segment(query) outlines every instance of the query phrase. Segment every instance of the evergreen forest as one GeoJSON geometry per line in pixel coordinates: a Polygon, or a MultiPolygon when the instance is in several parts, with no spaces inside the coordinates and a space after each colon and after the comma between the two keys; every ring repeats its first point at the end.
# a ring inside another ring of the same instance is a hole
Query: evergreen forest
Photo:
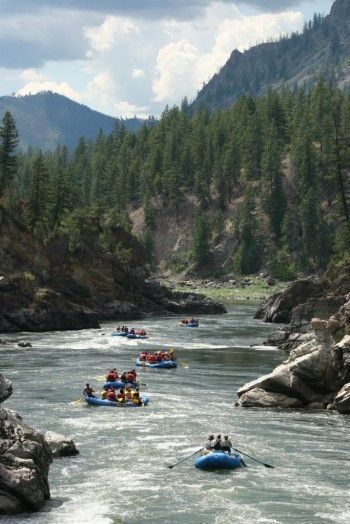
{"type": "Polygon", "coordinates": [[[142,241],[150,264],[152,264],[153,234],[157,227],[157,206],[161,205],[174,214],[174,220],[181,221],[183,199],[192,196],[196,211],[193,221],[193,248],[188,257],[199,272],[210,266],[214,240],[229,225],[230,242],[235,246],[231,269],[242,274],[254,273],[266,266],[276,278],[291,279],[299,272],[316,272],[326,267],[330,260],[338,261],[350,256],[350,94],[321,79],[309,90],[268,90],[265,95],[258,98],[243,96],[230,107],[211,113],[204,108],[193,114],[186,98],[180,107],[166,107],[158,123],[152,127],[145,125],[135,133],[118,123],[110,135],[99,134],[94,142],[82,138],[72,152],[64,144],[49,152],[31,148],[24,152],[18,151],[18,135],[13,117],[8,112],[3,116],[0,132],[0,201],[31,233],[44,241],[57,234],[68,234],[73,249],[82,244],[97,224],[101,231],[101,242],[108,250],[115,250],[111,233],[116,224],[131,230],[130,211],[143,205],[145,225],[142,241]]]}

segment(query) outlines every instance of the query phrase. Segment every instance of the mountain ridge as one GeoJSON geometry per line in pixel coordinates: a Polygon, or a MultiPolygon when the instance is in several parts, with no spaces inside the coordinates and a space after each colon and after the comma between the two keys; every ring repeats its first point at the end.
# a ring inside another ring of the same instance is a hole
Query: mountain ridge
{"type": "Polygon", "coordinates": [[[191,107],[196,110],[202,107],[211,110],[229,106],[242,95],[261,96],[270,86],[274,89],[280,89],[284,86],[291,88],[302,87],[310,87],[321,75],[335,83],[342,88],[350,87],[350,39],[349,35],[350,15],[350,2],[346,0],[336,0],[328,16],[324,17],[315,14],[313,21],[306,24],[302,33],[295,33],[276,42],[268,42],[255,46],[244,52],[235,49],[226,63],[199,92],[191,107]]]}
{"type": "Polygon", "coordinates": [[[137,118],[123,119],[113,117],[94,110],[87,106],[74,101],[65,96],[49,91],[44,91],[33,95],[17,96],[0,96],[0,117],[8,110],[16,121],[21,140],[21,147],[25,148],[29,146],[38,147],[47,150],[53,149],[58,145],[65,145],[70,149],[74,148],[82,136],[88,140],[96,138],[100,130],[105,134],[110,134],[116,125],[123,125],[131,131],[137,131],[145,122],[152,124],[154,119],[142,120],[137,118]]]}

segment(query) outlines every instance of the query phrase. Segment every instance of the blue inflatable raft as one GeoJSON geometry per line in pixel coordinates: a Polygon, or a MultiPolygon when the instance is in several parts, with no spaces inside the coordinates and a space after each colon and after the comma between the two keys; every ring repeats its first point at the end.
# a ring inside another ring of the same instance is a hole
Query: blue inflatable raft
{"type": "Polygon", "coordinates": [[[177,366],[177,362],[175,361],[170,360],[160,361],[155,363],[151,363],[146,361],[141,361],[138,357],[136,360],[136,366],[158,369],[156,368],[161,369],[161,368],[166,369],[176,368],[177,366]]]}
{"type": "Polygon", "coordinates": [[[131,333],[130,333],[126,335],[128,339],[146,339],[149,337],[146,335],[139,335],[131,333]]]}
{"type": "Polygon", "coordinates": [[[197,328],[199,327],[199,323],[195,322],[197,323],[181,323],[182,326],[187,327],[193,328],[197,328]]]}
{"type": "Polygon", "coordinates": [[[116,380],[118,381],[108,381],[105,383],[104,383],[103,387],[105,390],[109,388],[120,389],[120,388],[129,387],[134,388],[139,386],[138,382],[134,383],[124,382],[120,380],[116,380]]]}
{"type": "MultiPolygon", "coordinates": [[[[96,406],[115,407],[141,407],[141,406],[129,400],[123,403],[118,401],[114,401],[99,399],[95,397],[84,396],[84,400],[90,405],[96,406]]],[[[144,396],[140,396],[140,398],[144,406],[148,405],[149,401],[149,397],[142,395],[144,396]]]]}
{"type": "Polygon", "coordinates": [[[126,337],[127,335],[127,333],[125,332],[112,332],[112,334],[110,335],[115,336],[126,337]]]}
{"type": "Polygon", "coordinates": [[[196,468],[204,470],[230,470],[238,468],[242,465],[241,458],[239,455],[225,453],[219,451],[206,454],[201,456],[196,459],[194,464],[196,468]]]}

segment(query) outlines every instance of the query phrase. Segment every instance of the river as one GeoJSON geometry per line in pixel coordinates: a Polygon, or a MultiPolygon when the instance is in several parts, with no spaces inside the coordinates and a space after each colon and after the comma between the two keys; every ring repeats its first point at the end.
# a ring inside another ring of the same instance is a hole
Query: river
{"type": "MultiPolygon", "coordinates": [[[[20,335],[33,344],[32,350],[6,346],[0,353],[0,366],[4,374],[14,382],[14,394],[4,405],[19,411],[29,424],[42,431],[51,430],[73,436],[81,454],[77,457],[55,460],[50,469],[51,500],[40,513],[1,520],[10,523],[46,524],[179,523],[197,524],[252,523],[311,524],[350,522],[350,499],[348,493],[350,445],[349,434],[350,418],[331,412],[323,412],[244,409],[234,407],[236,390],[246,382],[268,372],[283,359],[282,353],[272,348],[250,347],[252,343],[260,345],[272,327],[252,319],[254,306],[236,304],[227,315],[202,317],[200,329],[182,328],[176,317],[158,318],[128,324],[147,328],[152,337],[144,341],[128,341],[111,336],[112,323],[104,323],[101,330],[91,330],[20,335]],[[122,371],[133,367],[135,356],[142,347],[149,350],[174,347],[181,365],[175,370],[140,370],[140,380],[148,385],[144,390],[150,398],[149,406],[137,409],[108,409],[70,403],[79,398],[85,382],[100,386],[96,378],[113,366],[122,371]],[[276,469],[267,469],[247,459],[248,468],[226,473],[203,472],[193,468],[193,458],[172,469],[166,467],[200,448],[210,432],[228,434],[236,447],[272,465],[276,469]]],[[[18,334],[7,337],[18,339],[18,334]]]]}

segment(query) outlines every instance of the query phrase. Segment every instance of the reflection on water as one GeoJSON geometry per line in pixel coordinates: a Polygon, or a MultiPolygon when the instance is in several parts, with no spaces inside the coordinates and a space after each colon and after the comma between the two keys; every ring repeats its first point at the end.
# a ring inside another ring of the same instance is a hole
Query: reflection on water
{"type": "MultiPolygon", "coordinates": [[[[109,336],[114,325],[105,323],[102,330],[22,335],[33,343],[33,349],[4,348],[0,355],[0,366],[14,384],[14,394],[6,404],[24,414],[27,422],[40,429],[57,431],[74,436],[81,453],[78,457],[55,461],[50,472],[52,499],[43,511],[24,521],[39,523],[154,523],[294,523],[350,522],[350,502],[346,495],[348,487],[350,444],[348,439],[349,418],[332,413],[271,410],[244,410],[234,406],[236,390],[247,381],[268,372],[284,359],[282,353],[260,346],[271,328],[252,319],[252,306],[241,305],[233,308],[228,315],[202,317],[200,328],[192,330],[179,326],[177,317],[151,319],[141,323],[152,335],[146,341],[128,341],[109,336]],[[175,347],[180,364],[177,370],[140,370],[140,377],[151,400],[149,407],[132,410],[117,410],[70,405],[71,401],[79,398],[86,380],[98,387],[97,377],[114,365],[121,371],[132,367],[139,348],[152,349],[175,347]],[[248,460],[249,468],[226,474],[207,473],[194,469],[192,459],[170,470],[166,467],[195,451],[211,431],[229,433],[235,446],[277,467],[271,471],[248,460]]],[[[5,520],[9,522],[23,522],[24,516],[5,520]]],[[[129,325],[139,326],[141,322],[130,322],[129,325]]]]}

